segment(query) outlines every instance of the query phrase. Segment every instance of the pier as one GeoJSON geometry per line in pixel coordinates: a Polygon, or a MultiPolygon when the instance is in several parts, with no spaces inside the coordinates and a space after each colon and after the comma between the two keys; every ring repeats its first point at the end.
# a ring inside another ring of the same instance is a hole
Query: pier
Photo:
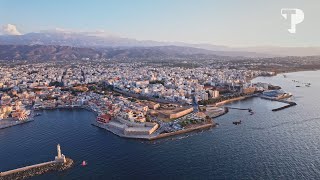
{"type": "Polygon", "coordinates": [[[242,110],[247,111],[251,114],[249,115],[253,115],[254,113],[252,109],[250,108],[244,108],[232,107],[228,107],[226,106],[225,108],[229,109],[242,110]]]}
{"type": "Polygon", "coordinates": [[[73,164],[73,160],[65,157],[66,156],[61,153],[60,145],[58,143],[57,148],[57,155],[53,161],[50,161],[42,163],[32,165],[19,168],[2,172],[0,172],[0,180],[13,180],[24,179],[29,178],[33,176],[43,174],[47,172],[55,170],[60,171],[70,168],[73,164]]]}
{"type": "Polygon", "coordinates": [[[289,107],[297,105],[295,102],[288,102],[288,105],[283,106],[283,107],[272,109],[272,111],[277,111],[282,110],[286,108],[290,108],[289,107]]]}
{"type": "Polygon", "coordinates": [[[225,106],[226,108],[231,109],[241,110],[245,110],[249,112],[252,112],[252,109],[250,108],[243,108],[233,107],[229,107],[225,106]]]}

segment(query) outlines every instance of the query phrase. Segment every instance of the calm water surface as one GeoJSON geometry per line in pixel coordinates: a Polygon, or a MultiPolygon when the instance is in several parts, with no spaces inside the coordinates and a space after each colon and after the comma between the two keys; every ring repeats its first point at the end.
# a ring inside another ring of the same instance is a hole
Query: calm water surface
{"type": "Polygon", "coordinates": [[[295,94],[292,99],[299,105],[277,112],[270,112],[273,108],[282,106],[283,104],[257,98],[233,103],[229,105],[235,107],[252,108],[255,113],[252,117],[247,111],[232,110],[226,115],[216,119],[220,126],[207,131],[151,142],[136,140],[131,140],[120,138],[106,131],[89,125],[96,118],[93,114],[84,110],[63,110],[45,111],[33,122],[6,129],[0,130],[0,171],[3,171],[35,163],[52,160],[56,154],[56,144],[60,142],[63,154],[74,159],[76,164],[72,169],[62,172],[55,172],[35,177],[31,179],[140,179],[144,178],[153,179],[320,179],[320,90],[319,71],[307,72],[289,73],[285,79],[282,75],[266,78],[258,78],[253,81],[267,82],[282,86],[284,90],[295,94]],[[298,81],[312,84],[310,88],[298,83],[292,82],[293,79],[298,81]],[[231,123],[236,120],[242,120],[243,124],[236,126],[231,123]],[[84,167],[80,166],[83,160],[87,160],[88,166],[84,167]],[[300,89],[295,85],[301,85],[300,89]]]}

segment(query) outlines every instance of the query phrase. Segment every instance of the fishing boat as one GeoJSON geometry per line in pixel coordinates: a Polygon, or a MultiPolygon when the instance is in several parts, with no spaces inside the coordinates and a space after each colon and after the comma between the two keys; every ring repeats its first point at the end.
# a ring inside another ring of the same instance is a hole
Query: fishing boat
{"type": "Polygon", "coordinates": [[[241,124],[241,120],[237,121],[232,122],[234,123],[232,124],[237,125],[241,124]]]}

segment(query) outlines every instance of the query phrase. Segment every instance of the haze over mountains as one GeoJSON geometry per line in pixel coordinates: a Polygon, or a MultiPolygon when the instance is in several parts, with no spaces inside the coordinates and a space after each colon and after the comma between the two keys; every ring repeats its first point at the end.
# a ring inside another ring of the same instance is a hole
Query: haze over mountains
{"type": "Polygon", "coordinates": [[[156,57],[160,58],[192,56],[207,56],[211,57],[218,56],[229,56],[233,57],[237,56],[246,57],[263,57],[286,56],[309,56],[320,55],[320,48],[316,47],[258,47],[236,48],[206,44],[191,44],[179,42],[162,42],[147,40],[139,40],[121,37],[100,32],[75,32],[59,30],[53,31],[44,31],[36,33],[32,33],[11,35],[0,35],[0,59],[31,59],[35,60],[40,59],[57,59],[62,58],[67,59],[86,58],[141,58],[156,57]]]}

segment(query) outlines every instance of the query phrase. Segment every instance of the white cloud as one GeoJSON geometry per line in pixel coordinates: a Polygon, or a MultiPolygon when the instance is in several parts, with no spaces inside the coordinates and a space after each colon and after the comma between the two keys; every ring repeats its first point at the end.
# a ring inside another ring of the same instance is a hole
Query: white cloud
{"type": "Polygon", "coordinates": [[[7,25],[3,25],[1,31],[3,34],[10,35],[20,35],[22,34],[18,31],[16,26],[11,24],[5,24],[7,25]]]}

